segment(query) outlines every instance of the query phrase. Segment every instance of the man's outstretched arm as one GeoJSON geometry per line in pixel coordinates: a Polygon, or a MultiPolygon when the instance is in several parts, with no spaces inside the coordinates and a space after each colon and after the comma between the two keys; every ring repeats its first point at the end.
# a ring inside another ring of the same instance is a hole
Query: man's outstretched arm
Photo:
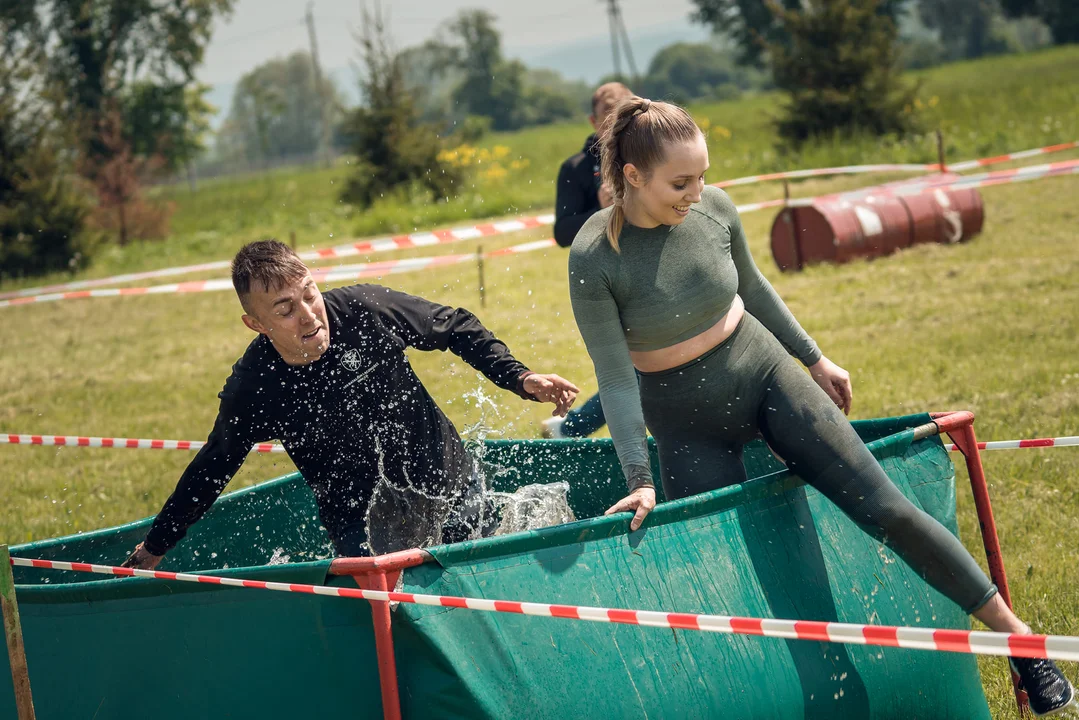
{"type": "Polygon", "coordinates": [[[526,399],[556,404],[555,414],[565,415],[579,391],[575,385],[558,376],[535,373],[514,357],[505,344],[499,340],[468,310],[441,305],[416,296],[384,288],[378,288],[371,298],[378,303],[370,308],[377,314],[386,328],[398,336],[406,345],[423,350],[450,350],[472,367],[481,372],[497,386],[513,392],[526,399]]]}
{"type": "Polygon", "coordinates": [[[183,473],[175,489],[156,517],[145,539],[125,561],[122,566],[149,569],[155,568],[165,555],[186,535],[188,528],[199,520],[218,497],[231,479],[240,468],[255,442],[248,417],[232,409],[232,404],[223,399],[215,425],[206,442],[183,473]]]}

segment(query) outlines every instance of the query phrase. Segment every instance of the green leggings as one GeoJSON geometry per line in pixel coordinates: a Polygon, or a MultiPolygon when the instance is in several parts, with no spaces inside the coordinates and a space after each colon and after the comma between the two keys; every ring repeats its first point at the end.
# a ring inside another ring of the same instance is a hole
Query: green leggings
{"type": "Polygon", "coordinates": [[[890,548],[930,584],[969,613],[978,610],[998,591],[956,537],[899,491],[827,394],[807,375],[767,329],[747,312],[732,335],[717,347],[683,366],[656,373],[641,373],[640,391],[646,422],[657,443],[664,491],[667,499],[675,499],[746,481],[742,457],[742,446],[761,435],[784,460],[789,469],[828,498],[870,535],[890,548]]]}

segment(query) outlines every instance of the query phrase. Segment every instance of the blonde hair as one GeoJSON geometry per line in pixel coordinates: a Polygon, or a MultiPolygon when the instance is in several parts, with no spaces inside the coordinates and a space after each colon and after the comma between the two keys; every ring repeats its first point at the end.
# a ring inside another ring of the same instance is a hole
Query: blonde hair
{"type": "Polygon", "coordinates": [[[701,132],[685,109],[672,103],[656,102],[637,96],[632,96],[618,105],[605,121],[600,140],[602,178],[612,193],[614,206],[607,225],[608,240],[615,251],[619,253],[618,239],[624,224],[625,216],[623,207],[626,194],[626,182],[623,171],[626,164],[632,164],[647,178],[653,169],[664,160],[668,143],[694,141],[701,132]]]}
{"type": "Polygon", "coordinates": [[[626,86],[620,82],[608,82],[598,87],[593,94],[591,102],[592,115],[598,123],[602,123],[607,115],[615,108],[620,101],[633,96],[633,92],[626,86]],[[604,112],[600,113],[601,108],[604,112]]]}

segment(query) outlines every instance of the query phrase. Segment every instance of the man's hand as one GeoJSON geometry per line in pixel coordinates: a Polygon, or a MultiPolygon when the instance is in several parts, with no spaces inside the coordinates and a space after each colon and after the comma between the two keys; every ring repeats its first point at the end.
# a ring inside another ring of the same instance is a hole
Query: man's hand
{"type": "Polygon", "coordinates": [[[826,393],[845,414],[849,414],[852,402],[852,387],[849,373],[826,358],[822,356],[820,360],[809,368],[812,378],[826,393]]]}
{"type": "Polygon", "coordinates": [[[575,385],[555,374],[544,375],[536,374],[530,374],[523,382],[524,390],[540,401],[553,403],[557,406],[551,415],[565,416],[575,400],[579,390],[575,385]]]}
{"type": "Polygon", "coordinates": [[[598,199],[601,209],[609,207],[613,204],[613,194],[605,182],[600,187],[598,191],[598,199]]]}
{"type": "Polygon", "coordinates": [[[626,511],[636,511],[631,521],[630,526],[631,531],[637,531],[646,517],[656,505],[655,489],[650,487],[643,487],[636,490],[605,511],[605,515],[626,511]]]}
{"type": "Polygon", "coordinates": [[[149,570],[154,570],[164,557],[152,554],[144,548],[144,544],[140,543],[131,554],[123,563],[121,567],[149,570]]]}

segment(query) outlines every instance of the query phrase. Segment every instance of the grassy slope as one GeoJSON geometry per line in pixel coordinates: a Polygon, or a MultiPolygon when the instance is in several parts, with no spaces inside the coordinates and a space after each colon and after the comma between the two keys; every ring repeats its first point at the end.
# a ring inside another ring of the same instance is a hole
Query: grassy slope
{"type": "MultiPolygon", "coordinates": [[[[177,204],[170,240],[105,250],[82,276],[99,277],[123,272],[227,258],[245,242],[270,234],[285,239],[292,230],[302,248],[329,246],[354,237],[403,232],[479,218],[548,210],[553,204],[554,181],[560,161],[577,150],[590,129],[584,122],[536,128],[517,133],[492,135],[482,143],[485,147],[507,146],[512,152],[502,165],[516,158],[528,161],[528,167],[497,179],[488,177],[482,165],[456,199],[440,204],[390,197],[364,213],[340,202],[337,195],[349,171],[346,161],[332,169],[282,169],[258,175],[205,181],[194,195],[183,185],[154,190],[154,195],[177,204]]],[[[926,128],[944,128],[947,157],[954,161],[1079,139],[1079,47],[1065,47],[1023,56],[1007,56],[937,68],[912,77],[921,83],[919,113],[926,128]]],[[[936,162],[935,141],[927,135],[901,141],[872,138],[816,143],[796,152],[778,153],[770,119],[778,111],[779,95],[769,94],[691,108],[697,118],[709,120],[714,179],[796,168],[876,162],[936,162]]],[[[0,289],[41,284],[41,278],[3,285],[0,289]]],[[[760,198],[777,196],[777,186],[762,187],[760,198]]]]}
{"type": "MultiPolygon", "coordinates": [[[[1079,254],[1074,238],[1079,180],[1075,176],[984,190],[987,218],[984,234],[967,245],[920,247],[887,259],[780,276],[766,244],[773,213],[748,214],[744,219],[756,259],[829,356],[852,372],[855,384],[855,417],[873,417],[925,410],[968,408],[976,411],[981,439],[1079,433],[1079,364],[1076,360],[1079,254]]],[[[203,439],[216,411],[215,393],[250,337],[237,318],[240,306],[227,293],[82,301],[0,310],[0,428],[6,431],[203,439]]],[[[190,457],[187,453],[0,447],[0,540],[11,543],[110,525],[156,512],[190,457]]],[[[1076,556],[1079,539],[1078,451],[1063,449],[989,454],[985,459],[1014,597],[1024,616],[1044,632],[1079,633],[1076,556]]],[[[1016,58],[950,68],[936,75],[942,112],[968,97],[998,97],[1000,105],[954,117],[968,132],[949,132],[964,157],[1079,137],[1075,98],[1079,52],[1068,50],[1035,56],[1019,78],[1016,58]],[[1020,102],[1002,102],[1035,84],[1043,89],[1020,102]],[[1015,71],[1016,77],[993,77],[997,69],[1015,71]]],[[[553,250],[491,262],[487,267],[488,306],[479,314],[527,364],[569,376],[591,393],[596,383],[573,322],[565,289],[565,252],[553,250]]],[[[131,254],[116,261],[110,270],[220,257],[253,234],[286,225],[302,208],[329,217],[333,207],[313,189],[326,175],[295,173],[275,181],[295,188],[260,196],[243,183],[200,194],[206,204],[178,213],[177,227],[186,227],[173,256],[131,254]],[[219,239],[196,254],[193,233],[210,231],[220,223],[219,239]],[[273,207],[280,198],[291,198],[276,216],[273,207]]],[[[716,126],[725,111],[735,135],[728,150],[713,136],[713,179],[786,164],[762,155],[763,139],[752,139],[754,112],[764,112],[765,99],[703,110],[716,126]]],[[[484,385],[468,367],[448,355],[413,353],[414,366],[459,428],[481,419],[480,411],[466,393],[484,385]]],[[[390,277],[386,283],[433,299],[478,308],[475,272],[447,270],[390,277]]],[[[539,129],[497,141],[534,154],[535,186],[547,182],[557,159],[577,149],[581,127],[539,129]]],[[[510,436],[534,436],[545,411],[502,392],[484,420],[510,436]]],[[[1005,717],[1010,700],[1001,661],[982,663],[995,716],[1005,717]]],[[[817,148],[807,165],[854,160],[930,160],[930,153],[878,151],[861,159],[817,148]]],[[[279,455],[249,460],[232,489],[291,469],[279,455]]],[[[961,487],[959,494],[963,539],[976,557],[981,556],[972,504],[961,487]]],[[[802,183],[797,194],[812,194],[865,182],[850,178],[802,183]]],[[[776,187],[738,188],[738,201],[772,197],[776,187]]],[[[506,245],[541,236],[540,231],[499,241],[506,245]]],[[[550,185],[528,202],[542,208],[550,185]]],[[[321,226],[357,228],[357,218],[321,226]]]]}

